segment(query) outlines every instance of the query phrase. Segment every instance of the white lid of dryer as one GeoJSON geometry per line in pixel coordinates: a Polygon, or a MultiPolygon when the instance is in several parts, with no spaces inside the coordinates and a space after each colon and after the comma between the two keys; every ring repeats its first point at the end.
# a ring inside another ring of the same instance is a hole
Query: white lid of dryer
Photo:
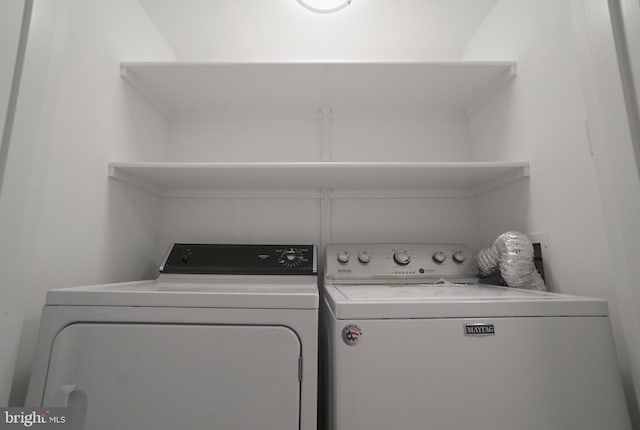
{"type": "Polygon", "coordinates": [[[46,305],[119,306],[222,308],[267,309],[318,309],[317,264],[316,245],[235,244],[186,244],[176,243],[171,247],[160,268],[160,277],[156,280],[50,290],[47,295],[46,305]]]}
{"type": "Polygon", "coordinates": [[[126,306],[149,307],[262,309],[318,309],[318,300],[317,276],[256,276],[216,275],[170,275],[162,274],[159,279],[155,280],[55,289],[48,291],[46,301],[46,306],[126,306]]]}

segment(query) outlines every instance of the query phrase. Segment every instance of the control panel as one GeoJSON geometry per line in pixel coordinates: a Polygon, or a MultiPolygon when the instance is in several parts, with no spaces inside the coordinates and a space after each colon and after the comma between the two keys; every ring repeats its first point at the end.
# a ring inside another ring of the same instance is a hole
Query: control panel
{"type": "Polygon", "coordinates": [[[249,275],[309,275],[317,273],[317,265],[315,245],[255,245],[219,244],[174,244],[159,271],[163,273],[188,274],[226,274],[249,275]]]}
{"type": "Polygon", "coordinates": [[[331,244],[326,247],[325,254],[325,276],[329,279],[400,279],[413,278],[436,279],[465,279],[477,277],[477,271],[471,251],[466,245],[460,244],[331,244]]]}

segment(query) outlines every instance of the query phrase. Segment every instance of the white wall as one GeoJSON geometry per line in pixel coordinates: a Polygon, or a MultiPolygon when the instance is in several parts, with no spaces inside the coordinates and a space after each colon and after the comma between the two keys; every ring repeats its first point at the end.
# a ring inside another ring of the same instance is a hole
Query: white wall
{"type": "MultiPolygon", "coordinates": [[[[604,210],[612,262],[614,270],[610,282],[615,287],[618,298],[617,304],[621,317],[621,323],[625,335],[628,354],[629,379],[635,379],[635,387],[640,387],[640,338],[636,335],[640,329],[640,294],[638,288],[640,269],[636,257],[640,252],[640,229],[637,224],[640,217],[640,178],[633,148],[632,137],[625,104],[625,97],[611,23],[611,18],[608,1],[599,0],[573,0],[574,23],[580,42],[579,49],[581,62],[582,78],[587,110],[604,210]]],[[[640,428],[640,418],[635,416],[636,428],[640,428]]],[[[629,47],[637,46],[637,40],[630,40],[629,47]]]]}
{"type": "MultiPolygon", "coordinates": [[[[620,0],[622,13],[624,22],[626,41],[628,49],[628,53],[630,60],[635,90],[635,102],[640,105],[640,2],[632,0],[620,0]]],[[[637,127],[640,127],[640,116],[636,118],[638,124],[637,127]]]]}
{"type": "Polygon", "coordinates": [[[456,59],[470,36],[496,0],[355,0],[352,5],[338,13],[327,15],[314,13],[304,8],[295,0],[139,0],[164,33],[180,60],[285,60],[384,60],[456,59]]]}
{"type": "Polygon", "coordinates": [[[336,118],[331,120],[325,147],[320,120],[315,118],[300,119],[290,118],[275,119],[255,118],[178,120],[170,122],[167,161],[316,161],[326,157],[336,161],[468,161],[470,157],[468,126],[466,119],[392,118],[357,118],[336,118]]]}
{"type": "Polygon", "coordinates": [[[468,126],[466,119],[401,118],[336,118],[331,123],[331,133],[330,152],[332,160],[343,161],[470,161],[468,126]]]}
{"type": "MultiPolygon", "coordinates": [[[[25,0],[10,0],[0,2],[0,139],[3,135],[13,81],[19,39],[22,27],[23,10],[25,5],[25,0]]],[[[15,344],[17,339],[10,334],[18,328],[18,319],[12,310],[13,298],[11,294],[12,290],[8,286],[0,289],[0,406],[6,406],[9,395],[9,389],[13,376],[13,369],[15,358],[15,344]]],[[[0,224],[0,231],[3,241],[11,239],[1,226],[6,220],[5,216],[8,215],[1,189],[2,179],[2,170],[0,166],[0,224]]],[[[0,258],[7,257],[6,253],[0,251],[0,258]]],[[[10,281],[9,276],[4,281],[10,281]]],[[[3,142],[0,140],[0,148],[3,142]]]]}
{"type": "Polygon", "coordinates": [[[429,198],[425,199],[413,198],[384,198],[344,199],[340,198],[332,200],[331,209],[332,213],[330,239],[338,243],[392,243],[396,242],[419,243],[467,243],[474,251],[478,250],[479,243],[477,239],[479,224],[475,212],[475,199],[455,198],[429,198]]]}
{"type": "Polygon", "coordinates": [[[239,118],[235,119],[187,120],[170,121],[169,142],[167,152],[167,160],[174,161],[307,161],[318,160],[320,156],[320,120],[315,118],[301,119],[280,119],[239,118]]]}
{"type": "Polygon", "coordinates": [[[174,54],[136,0],[117,0],[106,2],[99,0],[36,0],[22,86],[25,90],[19,99],[15,129],[9,158],[6,187],[2,208],[8,212],[0,225],[13,233],[9,242],[2,241],[2,251],[18,258],[12,259],[13,279],[6,279],[3,270],[3,289],[10,288],[21,315],[20,339],[16,374],[10,403],[17,405],[23,403],[38,327],[38,321],[47,288],[138,279],[153,275],[157,262],[153,261],[160,200],[148,194],[107,179],[107,163],[110,159],[159,160],[165,158],[167,121],[119,77],[119,61],[128,58],[173,60],[174,54]]]}
{"type": "Polygon", "coordinates": [[[609,300],[613,316],[615,335],[626,381],[626,387],[630,406],[636,408],[633,390],[630,381],[626,344],[622,333],[615,291],[612,283],[613,269],[596,167],[585,125],[587,117],[582,90],[581,69],[573,26],[572,12],[569,0],[500,0],[464,50],[464,59],[501,58],[516,58],[518,65],[518,76],[477,112],[470,121],[471,146],[474,160],[509,160],[528,159],[531,163],[531,178],[488,194],[479,199],[479,216],[487,243],[505,229],[515,229],[529,233],[549,232],[549,247],[543,251],[545,269],[551,289],[560,292],[599,297],[609,300]]]}
{"type": "Polygon", "coordinates": [[[176,242],[191,243],[295,243],[301,244],[320,243],[321,231],[321,219],[320,200],[311,198],[301,198],[297,199],[285,198],[280,199],[270,198],[258,199],[254,198],[248,199],[234,197],[223,199],[165,199],[162,208],[162,218],[160,228],[159,244],[155,254],[159,258],[165,254],[170,245],[176,242]]]}
{"type": "Polygon", "coordinates": [[[24,0],[6,0],[0,3],[0,133],[2,132],[5,122],[13,76],[18,44],[21,28],[23,11],[25,2],[24,0]]]}

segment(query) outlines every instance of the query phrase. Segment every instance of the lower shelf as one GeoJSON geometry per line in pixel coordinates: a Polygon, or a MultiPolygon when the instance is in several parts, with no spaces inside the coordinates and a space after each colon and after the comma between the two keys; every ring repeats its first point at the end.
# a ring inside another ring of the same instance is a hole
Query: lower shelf
{"type": "Polygon", "coordinates": [[[395,190],[436,191],[446,195],[449,191],[452,195],[474,197],[525,177],[529,176],[529,162],[523,162],[110,162],[108,176],[163,197],[186,191],[228,191],[261,190],[391,191],[395,190]]]}

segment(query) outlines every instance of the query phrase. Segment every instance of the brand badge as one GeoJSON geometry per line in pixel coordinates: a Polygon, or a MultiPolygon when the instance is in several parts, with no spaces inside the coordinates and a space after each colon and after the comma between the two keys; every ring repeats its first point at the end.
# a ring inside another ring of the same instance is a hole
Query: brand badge
{"type": "Polygon", "coordinates": [[[342,333],[342,338],[346,345],[352,346],[358,343],[362,334],[360,327],[354,324],[349,324],[343,328],[342,333]]]}
{"type": "Polygon", "coordinates": [[[494,324],[484,323],[476,323],[474,324],[464,324],[464,334],[467,336],[490,336],[495,335],[495,328],[494,324]]]}

